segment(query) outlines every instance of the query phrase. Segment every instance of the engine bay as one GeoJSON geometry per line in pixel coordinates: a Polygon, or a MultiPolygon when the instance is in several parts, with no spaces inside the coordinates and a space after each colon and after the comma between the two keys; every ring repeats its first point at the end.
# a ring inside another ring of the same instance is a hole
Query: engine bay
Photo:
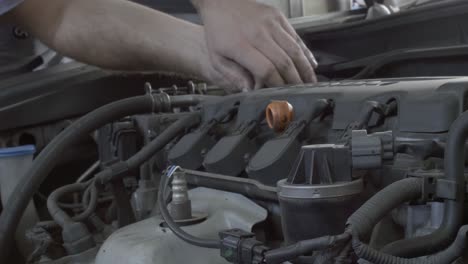
{"type": "MultiPolygon", "coordinates": [[[[74,182],[55,188],[46,199],[47,213],[34,214],[38,222],[26,229],[18,227],[33,245],[23,241],[21,249],[30,253],[30,262],[49,263],[263,263],[354,263],[359,260],[377,263],[450,263],[462,257],[466,232],[463,223],[465,188],[464,170],[467,117],[465,113],[468,77],[436,77],[324,82],[316,84],[258,90],[254,92],[222,96],[213,94],[209,87],[198,89],[192,84],[186,87],[153,89],[149,83],[145,85],[146,93],[107,104],[74,121],[55,137],[35,158],[26,174],[29,180],[15,179],[32,195],[70,147],[88,136],[97,144],[98,160],[74,182]]],[[[8,156],[20,166],[28,166],[26,150],[17,150],[23,154],[8,156]]],[[[28,205],[29,197],[13,201],[28,205]]],[[[21,233],[17,241],[26,239],[21,233]]],[[[28,206],[42,206],[37,202],[28,206]]]]}

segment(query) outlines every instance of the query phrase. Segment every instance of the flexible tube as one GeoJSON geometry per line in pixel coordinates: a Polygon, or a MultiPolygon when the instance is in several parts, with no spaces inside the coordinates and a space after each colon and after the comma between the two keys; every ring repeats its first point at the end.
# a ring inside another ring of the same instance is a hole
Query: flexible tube
{"type": "MultiPolygon", "coordinates": [[[[41,152],[37,157],[21,182],[17,184],[13,192],[15,195],[8,200],[3,209],[0,219],[0,263],[6,263],[6,261],[18,223],[28,203],[43,181],[55,166],[57,160],[59,160],[63,152],[68,151],[69,148],[81,138],[86,136],[91,132],[107,123],[126,116],[151,112],[158,112],[164,107],[168,107],[162,99],[157,95],[144,95],[121,100],[103,106],[87,114],[69,126],[52,140],[41,152]]],[[[199,101],[196,97],[192,101],[186,98],[181,102],[185,103],[189,102],[196,105],[199,101]]]]}
{"type": "Polygon", "coordinates": [[[422,183],[421,179],[415,178],[408,178],[392,183],[377,193],[372,197],[350,216],[347,221],[347,226],[350,228],[361,238],[368,236],[376,224],[393,209],[405,202],[421,197],[422,187],[422,183]]]}
{"type": "Polygon", "coordinates": [[[76,181],[78,183],[86,181],[93,173],[93,172],[99,168],[100,164],[100,160],[99,160],[95,162],[84,172],[79,177],[76,181]]]}
{"type": "Polygon", "coordinates": [[[182,132],[183,132],[187,129],[196,125],[200,122],[200,115],[197,113],[182,117],[173,123],[158,136],[147,145],[142,148],[141,150],[131,157],[126,161],[127,164],[130,169],[137,168],[159,151],[182,132]]]}
{"type": "Polygon", "coordinates": [[[89,185],[82,183],[76,183],[61,187],[52,192],[47,201],[47,207],[50,214],[56,223],[62,227],[68,222],[78,221],[82,221],[86,219],[93,213],[97,206],[97,189],[93,183],[89,185]],[[64,211],[60,207],[58,202],[61,197],[66,194],[72,192],[85,190],[89,190],[90,196],[90,200],[86,207],[85,211],[84,211],[78,215],[71,217],[64,211]]]}
{"type": "Polygon", "coordinates": [[[166,192],[168,177],[164,174],[160,181],[158,196],[158,203],[161,215],[164,220],[171,231],[178,237],[184,241],[188,243],[199,247],[219,249],[220,247],[220,243],[218,240],[210,239],[205,239],[196,237],[189,234],[182,230],[174,221],[170,215],[168,211],[166,201],[164,195],[166,192]]]}
{"type": "Polygon", "coordinates": [[[276,187],[268,186],[263,184],[258,181],[251,179],[230,176],[193,170],[189,170],[185,169],[186,180],[189,185],[198,186],[230,192],[238,193],[250,198],[269,201],[278,202],[278,199],[276,187]]]}
{"type": "Polygon", "coordinates": [[[436,254],[426,257],[416,258],[412,258],[408,259],[394,256],[383,253],[376,250],[363,243],[356,237],[353,238],[353,248],[357,256],[370,262],[376,264],[448,264],[452,263],[463,254],[463,250],[464,250],[466,246],[468,229],[468,225],[466,225],[461,227],[455,240],[447,249],[436,254]]]}
{"type": "Polygon", "coordinates": [[[201,119],[199,113],[194,113],[180,118],[172,124],[153,140],[134,155],[125,161],[119,162],[102,171],[96,175],[97,180],[102,184],[106,183],[119,177],[127,174],[123,173],[137,168],[147,161],[181,133],[187,129],[199,123],[201,119]]]}
{"type": "Polygon", "coordinates": [[[334,259],[334,264],[346,264],[351,263],[350,253],[352,248],[352,246],[351,241],[349,241],[342,249],[338,255],[334,259]]]}
{"type": "Polygon", "coordinates": [[[53,220],[63,227],[66,222],[72,222],[71,217],[67,214],[59,207],[58,202],[61,196],[68,193],[78,191],[82,191],[86,188],[86,184],[72,184],[61,187],[57,189],[51,193],[47,200],[47,207],[50,214],[53,220]]]}
{"type": "Polygon", "coordinates": [[[465,142],[468,136],[468,112],[464,112],[461,116],[457,118],[450,128],[445,149],[444,161],[445,175],[446,179],[454,181],[457,187],[456,194],[456,200],[447,200],[445,203],[444,216],[443,221],[439,228],[431,234],[419,237],[396,241],[384,247],[381,251],[393,255],[403,257],[415,257],[428,255],[441,250],[448,246],[454,238],[463,221],[463,214],[465,186],[464,171],[465,152],[464,151],[465,142]]]}
{"type": "Polygon", "coordinates": [[[349,240],[350,235],[346,233],[341,235],[333,236],[327,236],[306,240],[300,241],[292,245],[271,250],[265,252],[264,257],[265,262],[269,264],[277,264],[292,260],[298,257],[312,252],[317,250],[321,250],[329,248],[337,244],[337,243],[349,240]]]}
{"type": "MultiPolygon", "coordinates": [[[[59,202],[58,205],[63,209],[86,209],[88,204],[88,201],[84,206],[83,202],[75,203],[63,203],[59,202]]],[[[112,201],[115,198],[112,196],[104,196],[106,197],[101,197],[97,199],[98,204],[100,203],[104,203],[112,201]]]]}
{"type": "Polygon", "coordinates": [[[97,208],[98,200],[98,194],[97,189],[94,183],[90,183],[92,184],[87,188],[85,192],[89,192],[90,199],[84,205],[86,209],[84,211],[77,215],[72,217],[73,222],[74,221],[82,221],[86,219],[92,215],[96,209],[97,208]]]}

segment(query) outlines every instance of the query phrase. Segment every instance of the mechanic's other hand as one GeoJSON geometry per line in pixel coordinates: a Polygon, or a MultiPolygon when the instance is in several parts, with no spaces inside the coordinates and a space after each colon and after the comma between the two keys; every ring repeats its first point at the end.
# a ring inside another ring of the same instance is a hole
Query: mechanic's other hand
{"type": "Polygon", "coordinates": [[[243,89],[261,88],[265,86],[280,86],[286,84],[298,84],[306,82],[316,82],[314,69],[317,65],[316,60],[284,16],[276,9],[270,6],[258,3],[253,0],[192,0],[198,9],[203,21],[209,54],[213,65],[221,75],[228,76],[232,65],[244,67],[253,77],[254,84],[249,87],[243,87],[243,89]]]}

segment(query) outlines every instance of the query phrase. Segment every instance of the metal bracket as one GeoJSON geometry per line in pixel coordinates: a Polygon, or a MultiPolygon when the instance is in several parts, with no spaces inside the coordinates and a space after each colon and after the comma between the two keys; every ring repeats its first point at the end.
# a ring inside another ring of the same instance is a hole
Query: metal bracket
{"type": "Polygon", "coordinates": [[[452,200],[456,200],[457,198],[457,186],[456,182],[450,180],[444,179],[437,179],[435,193],[437,198],[452,200]]]}
{"type": "Polygon", "coordinates": [[[422,179],[422,185],[421,196],[419,200],[419,202],[423,203],[427,202],[434,201],[436,197],[436,180],[437,174],[426,172],[419,172],[421,173],[416,173],[408,175],[408,177],[411,177],[418,178],[422,179]]]}
{"type": "Polygon", "coordinates": [[[421,200],[423,202],[427,202],[439,200],[457,200],[457,185],[454,181],[442,178],[443,174],[438,172],[424,172],[420,173],[415,173],[408,176],[415,177],[423,179],[423,184],[421,200]]]}

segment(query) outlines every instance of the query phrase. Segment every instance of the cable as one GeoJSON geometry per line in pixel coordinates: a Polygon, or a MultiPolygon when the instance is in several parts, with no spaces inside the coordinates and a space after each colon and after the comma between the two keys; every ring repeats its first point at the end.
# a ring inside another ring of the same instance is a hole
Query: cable
{"type": "Polygon", "coordinates": [[[160,181],[160,185],[158,195],[158,203],[162,217],[171,231],[178,237],[188,243],[200,247],[218,249],[220,248],[220,243],[218,240],[210,239],[204,239],[196,237],[187,233],[180,228],[174,221],[170,215],[167,209],[167,205],[164,198],[164,193],[166,193],[167,181],[173,176],[171,175],[180,168],[174,166],[169,169],[165,175],[163,175],[160,181]]]}
{"type": "Polygon", "coordinates": [[[78,183],[86,181],[88,177],[90,177],[95,170],[99,168],[100,164],[100,162],[99,160],[95,162],[82,174],[80,176],[77,180],[76,182],[78,183]]]}
{"type": "Polygon", "coordinates": [[[77,215],[73,217],[72,218],[73,221],[82,221],[86,219],[92,215],[96,209],[97,208],[98,200],[98,194],[96,186],[93,181],[88,187],[85,191],[84,195],[88,192],[90,197],[89,202],[83,203],[84,208],[86,208],[84,211],[77,215]]]}
{"type": "MultiPolygon", "coordinates": [[[[83,200],[82,202],[74,203],[70,203],[58,202],[59,207],[63,209],[81,209],[83,210],[87,208],[89,200],[88,202],[87,200],[85,204],[84,205],[83,200]]],[[[98,204],[113,201],[114,197],[109,195],[106,196],[98,197],[97,202],[98,204]]],[[[37,193],[38,197],[42,200],[46,202],[48,198],[44,195],[43,194],[37,193]]],[[[86,194],[89,196],[89,192],[86,194]]],[[[90,198],[88,197],[87,197],[88,200],[90,198]]]]}
{"type": "Polygon", "coordinates": [[[162,132],[156,139],[152,140],[148,145],[144,146],[141,150],[131,157],[126,161],[127,164],[130,169],[136,168],[143,164],[146,161],[150,159],[153,155],[159,151],[182,132],[189,128],[194,126],[200,123],[201,119],[199,113],[195,113],[183,117],[179,119],[162,132]]]}
{"type": "Polygon", "coordinates": [[[230,192],[238,193],[250,198],[275,202],[278,203],[277,188],[275,187],[265,185],[256,180],[245,178],[231,176],[192,170],[185,169],[186,180],[189,185],[214,189],[230,192]]]}
{"type": "Polygon", "coordinates": [[[351,260],[349,255],[351,251],[352,247],[351,241],[347,243],[346,244],[342,249],[338,255],[334,259],[334,264],[346,264],[351,263],[351,260]]]}
{"type": "Polygon", "coordinates": [[[441,250],[448,246],[453,240],[463,222],[463,216],[465,185],[464,172],[465,150],[465,142],[468,137],[468,112],[464,112],[457,118],[450,128],[445,149],[444,160],[445,175],[446,179],[454,182],[457,186],[456,195],[456,200],[447,200],[445,204],[443,221],[439,228],[431,234],[423,236],[402,240],[396,241],[385,246],[381,251],[393,255],[403,257],[415,257],[428,255],[441,250]]]}
{"type": "Polygon", "coordinates": [[[422,189],[422,181],[418,178],[408,178],[392,183],[377,193],[367,201],[347,219],[347,226],[350,228],[361,238],[367,237],[379,221],[393,209],[405,202],[416,199],[421,197],[422,189]]]}
{"type": "Polygon", "coordinates": [[[104,184],[117,178],[126,175],[126,172],[139,167],[168,144],[181,133],[187,129],[196,125],[200,122],[201,118],[198,113],[195,113],[182,117],[172,124],[153,140],[134,155],[125,161],[118,162],[105,169],[95,176],[99,183],[104,184]]]}
{"type": "Polygon", "coordinates": [[[75,222],[82,221],[88,218],[95,210],[97,206],[97,189],[93,182],[89,183],[76,183],[64,186],[59,188],[52,192],[47,201],[47,207],[51,216],[57,224],[62,227],[68,222],[75,222]],[[71,217],[64,211],[60,208],[58,201],[61,197],[66,194],[72,192],[85,190],[89,190],[90,200],[86,207],[85,211],[73,217],[71,217]]]}
{"type": "Polygon", "coordinates": [[[18,223],[25,209],[32,197],[43,181],[52,170],[62,154],[67,151],[80,139],[87,136],[91,132],[104,125],[117,119],[130,115],[146,113],[153,111],[158,112],[162,110],[167,110],[175,106],[181,106],[187,103],[186,106],[198,104],[201,97],[183,98],[180,105],[173,102],[171,106],[170,98],[165,94],[159,94],[157,95],[145,95],[125,99],[114,102],[101,107],[85,115],[69,126],[52,140],[39,154],[26,174],[16,186],[13,192],[15,195],[10,198],[5,205],[2,213],[0,217],[0,263],[6,263],[6,262],[18,223]]]}
{"type": "Polygon", "coordinates": [[[404,258],[390,255],[384,252],[380,252],[361,242],[361,238],[366,237],[372,230],[375,225],[390,211],[403,202],[412,200],[421,196],[423,186],[421,179],[415,178],[408,178],[396,182],[386,187],[375,195],[348,218],[347,225],[347,233],[352,234],[352,247],[357,256],[372,263],[379,264],[445,264],[449,264],[461,255],[466,243],[466,235],[468,231],[468,225],[459,230],[458,235],[454,243],[447,249],[429,257],[423,259],[409,258],[404,258]]]}
{"type": "MultiPolygon", "coordinates": [[[[75,203],[65,203],[59,202],[58,205],[63,209],[86,209],[88,204],[84,205],[83,202],[75,203]]],[[[98,204],[110,202],[114,200],[114,197],[112,196],[101,196],[103,197],[99,197],[97,201],[98,204]]],[[[45,201],[47,200],[46,198],[45,201]]]]}
{"type": "Polygon", "coordinates": [[[265,252],[264,257],[265,262],[269,264],[277,264],[292,260],[300,256],[313,252],[313,251],[326,249],[335,246],[337,243],[344,242],[350,239],[350,235],[346,233],[340,235],[334,236],[327,236],[306,240],[300,241],[292,245],[271,250],[265,252]]]}
{"type": "Polygon", "coordinates": [[[398,257],[386,254],[378,251],[361,242],[358,237],[353,235],[353,243],[352,241],[353,248],[357,256],[372,263],[377,264],[448,264],[452,263],[461,256],[463,252],[466,247],[466,243],[468,230],[468,225],[466,225],[461,227],[458,233],[454,242],[447,249],[435,254],[425,258],[410,258],[410,259],[398,257]]]}

